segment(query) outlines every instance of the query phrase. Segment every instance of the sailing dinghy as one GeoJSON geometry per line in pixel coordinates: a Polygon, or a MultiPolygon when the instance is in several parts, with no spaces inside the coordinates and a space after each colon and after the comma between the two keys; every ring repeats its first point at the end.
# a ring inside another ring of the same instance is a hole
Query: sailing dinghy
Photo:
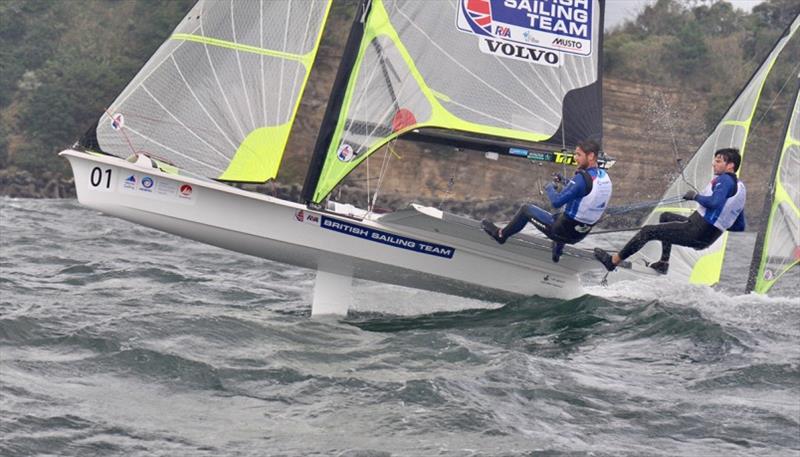
{"type": "Polygon", "coordinates": [[[797,74],[797,87],[794,99],[794,103],[790,105],[783,141],[781,145],[775,169],[764,209],[767,222],[762,230],[758,234],[746,290],[758,293],[766,293],[783,277],[789,278],[789,272],[800,264],[800,74],[797,74]]]}
{"type": "Polygon", "coordinates": [[[564,161],[578,140],[601,137],[601,45],[604,0],[581,0],[558,6],[549,21],[535,21],[533,12],[500,0],[461,0],[426,2],[403,0],[365,0],[359,5],[329,101],[303,191],[305,204],[283,200],[228,185],[239,182],[261,183],[275,178],[331,7],[329,1],[212,1],[200,0],[75,148],[61,152],[72,165],[79,202],[107,214],[219,247],[317,271],[312,314],[346,314],[353,277],[462,296],[498,301],[524,296],[571,298],[584,294],[578,276],[600,266],[587,251],[568,247],[559,263],[552,263],[550,241],[522,234],[500,246],[484,233],[477,221],[418,205],[384,215],[350,209],[341,212],[325,198],[358,164],[396,138],[445,144],[534,160],[564,161]]]}
{"type": "MultiPolygon", "coordinates": [[[[783,52],[791,40],[797,40],[800,27],[800,16],[797,16],[777,41],[770,52],[732,103],[712,132],[672,182],[662,197],[661,203],[655,207],[645,220],[644,224],[657,224],[661,212],[668,211],[689,216],[696,208],[697,202],[675,199],[689,190],[701,191],[711,180],[713,176],[711,165],[716,151],[722,148],[737,148],[742,156],[742,164],[736,175],[741,174],[749,162],[754,164],[759,158],[750,159],[750,153],[747,148],[749,136],[754,123],[757,104],[761,99],[765,84],[777,60],[781,58],[792,64],[796,63],[796,56],[783,52]]],[[[792,242],[798,247],[797,218],[797,196],[791,192],[793,185],[784,183],[797,180],[794,155],[796,151],[790,136],[786,136],[786,148],[783,152],[783,171],[775,178],[785,184],[778,183],[776,205],[780,211],[788,210],[785,219],[770,216],[774,226],[782,233],[774,238],[779,245],[783,261],[777,259],[778,254],[771,254],[776,258],[772,263],[784,262],[784,267],[774,266],[766,269],[759,274],[775,280],[779,274],[772,272],[791,267],[794,254],[788,244],[792,242]]],[[[673,246],[667,278],[680,283],[713,285],[719,282],[725,258],[726,246],[729,234],[725,232],[718,240],[706,249],[698,250],[681,246],[673,246]]],[[[629,259],[635,264],[653,262],[660,258],[660,243],[650,243],[629,259]]],[[[757,290],[765,291],[767,287],[761,280],[757,290]]],[[[767,252],[771,249],[767,244],[767,252]]]]}

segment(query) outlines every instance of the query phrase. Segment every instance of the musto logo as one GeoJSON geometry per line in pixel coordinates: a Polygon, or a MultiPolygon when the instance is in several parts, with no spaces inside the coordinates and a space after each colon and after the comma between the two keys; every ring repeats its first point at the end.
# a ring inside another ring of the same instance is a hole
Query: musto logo
{"type": "Polygon", "coordinates": [[[552,45],[556,47],[568,49],[574,49],[578,50],[582,49],[583,45],[580,41],[561,38],[557,38],[553,40],[552,45]]]}

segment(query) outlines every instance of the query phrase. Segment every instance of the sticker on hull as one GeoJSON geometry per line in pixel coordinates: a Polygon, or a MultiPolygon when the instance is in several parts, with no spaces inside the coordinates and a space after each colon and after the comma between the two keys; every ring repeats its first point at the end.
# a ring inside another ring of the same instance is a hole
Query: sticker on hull
{"type": "Polygon", "coordinates": [[[395,247],[429,255],[450,259],[454,256],[455,249],[451,247],[410,238],[340,220],[335,219],[322,215],[319,227],[336,232],[395,247]]]}

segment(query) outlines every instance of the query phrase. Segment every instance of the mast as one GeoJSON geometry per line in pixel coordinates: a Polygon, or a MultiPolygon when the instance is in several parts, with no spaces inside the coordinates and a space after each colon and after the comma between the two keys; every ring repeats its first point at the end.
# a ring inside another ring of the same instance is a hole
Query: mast
{"type": "Polygon", "coordinates": [[[318,203],[355,168],[383,146],[398,138],[413,141],[440,143],[456,148],[491,151],[520,157],[563,150],[564,143],[571,146],[586,138],[601,138],[600,49],[604,0],[580,2],[569,9],[582,12],[562,19],[573,26],[568,39],[537,28],[523,13],[500,0],[471,0],[422,2],[406,0],[371,0],[360,4],[361,10],[353,25],[320,131],[304,186],[303,199],[310,203],[318,203]],[[455,19],[453,24],[443,20],[448,17],[455,19]]]}
{"type": "Polygon", "coordinates": [[[797,123],[798,119],[793,119],[794,112],[800,96],[800,74],[797,74],[797,88],[790,104],[783,131],[784,133],[783,137],[784,141],[779,144],[777,155],[771,175],[772,180],[770,181],[769,190],[766,195],[763,210],[761,216],[763,223],[761,230],[758,232],[752,258],[746,286],[745,293],[750,293],[755,289],[757,281],[761,272],[763,261],[766,256],[766,238],[771,227],[771,221],[777,185],[777,179],[785,152],[787,149],[786,139],[790,136],[790,128],[793,121],[797,123]]]}
{"type": "MultiPolygon", "coordinates": [[[[711,133],[675,178],[662,196],[662,200],[671,201],[653,209],[643,224],[655,224],[663,211],[675,212],[686,215],[694,211],[696,205],[693,201],[671,202],[673,198],[683,195],[686,191],[701,188],[713,177],[712,169],[708,165],[717,149],[725,147],[732,147],[740,150],[744,165],[748,159],[747,144],[757,105],[761,97],[765,83],[779,57],[800,26],[800,17],[797,17],[786,29],[728,108],[711,133]]],[[[728,234],[724,233],[714,244],[700,251],[689,248],[677,246],[673,250],[671,261],[671,274],[686,278],[690,283],[712,285],[719,281],[724,259],[728,234]]],[[[641,251],[641,256],[648,260],[658,258],[657,246],[647,246],[641,251]]],[[[738,173],[742,172],[741,166],[738,173]]]]}
{"type": "Polygon", "coordinates": [[[316,185],[320,176],[330,142],[334,132],[345,96],[347,84],[349,80],[350,74],[356,60],[360,43],[364,34],[364,26],[371,7],[371,0],[360,0],[349,34],[327,105],[315,144],[314,149],[301,194],[301,199],[307,203],[311,203],[316,185]]]}

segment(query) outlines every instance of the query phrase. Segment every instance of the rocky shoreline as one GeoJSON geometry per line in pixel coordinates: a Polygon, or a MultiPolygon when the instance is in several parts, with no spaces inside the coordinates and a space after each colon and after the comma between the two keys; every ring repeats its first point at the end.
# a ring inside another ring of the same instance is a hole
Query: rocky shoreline
{"type": "MultiPolygon", "coordinates": [[[[382,207],[395,209],[406,208],[411,202],[434,207],[450,213],[467,216],[479,220],[485,218],[499,221],[510,220],[520,205],[528,202],[521,200],[484,200],[476,199],[459,200],[435,199],[396,194],[384,194],[379,200],[382,207]]],[[[77,198],[73,177],[68,177],[52,172],[35,175],[25,170],[3,169],[0,173],[0,196],[15,198],[77,198]]],[[[243,185],[241,188],[286,200],[297,202],[301,200],[301,186],[297,184],[268,183],[263,185],[243,185]]],[[[336,200],[346,203],[353,203],[360,207],[366,207],[367,197],[364,190],[348,186],[343,186],[335,194],[336,200]]],[[[601,229],[605,229],[635,226],[646,213],[640,211],[616,217],[603,223],[601,229]]]]}
{"type": "Polygon", "coordinates": [[[74,180],[71,176],[67,177],[53,172],[46,172],[39,175],[35,175],[25,170],[9,169],[0,169],[0,196],[4,196],[14,198],[76,198],[76,193],[74,185],[74,180]]]}

